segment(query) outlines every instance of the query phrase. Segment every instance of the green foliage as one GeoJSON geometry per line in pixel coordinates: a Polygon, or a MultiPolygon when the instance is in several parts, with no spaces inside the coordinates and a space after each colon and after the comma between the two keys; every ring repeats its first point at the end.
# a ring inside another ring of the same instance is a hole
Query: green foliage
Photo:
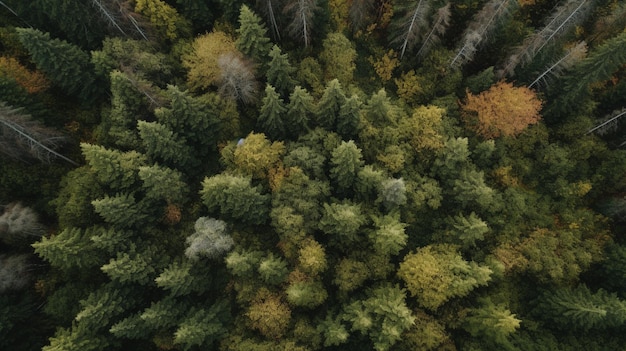
{"type": "Polygon", "coordinates": [[[305,89],[297,85],[289,97],[289,102],[287,106],[287,111],[285,116],[286,126],[290,136],[293,138],[303,134],[308,131],[311,117],[314,109],[313,99],[306,89],[305,89]]]}
{"type": "Polygon", "coordinates": [[[541,298],[538,308],[542,313],[542,317],[558,328],[573,328],[577,330],[602,329],[619,327],[623,326],[626,321],[626,303],[613,294],[601,289],[594,293],[586,285],[582,284],[570,289],[562,288],[545,292],[541,298]]]}
{"type": "Polygon", "coordinates": [[[152,166],[140,166],[138,175],[143,183],[142,186],[145,192],[145,199],[156,202],[165,200],[167,203],[182,204],[186,202],[189,190],[187,185],[183,180],[183,175],[179,172],[175,170],[156,164],[152,166]]]}
{"type": "Polygon", "coordinates": [[[107,149],[101,146],[83,143],[81,147],[84,156],[99,183],[110,188],[118,190],[128,189],[137,183],[138,179],[138,170],[140,166],[144,166],[147,161],[146,157],[136,151],[122,152],[118,150],[107,149]]]}
{"type": "Polygon", "coordinates": [[[180,324],[174,334],[174,339],[172,343],[182,345],[183,350],[189,350],[195,346],[202,347],[202,346],[209,347],[216,341],[220,339],[228,330],[224,324],[225,321],[228,316],[227,304],[223,302],[219,302],[206,309],[199,309],[195,311],[190,311],[187,316],[180,324]]]}
{"type": "Polygon", "coordinates": [[[191,154],[191,150],[186,144],[185,140],[164,125],[157,122],[152,122],[138,121],[137,126],[145,151],[146,155],[155,161],[168,164],[186,166],[189,162],[189,158],[191,154]]]}
{"type": "Polygon", "coordinates": [[[207,278],[207,271],[210,267],[204,267],[200,268],[191,260],[178,260],[173,262],[160,273],[154,280],[159,288],[163,289],[173,296],[178,296],[189,295],[193,293],[198,294],[207,290],[212,280],[207,278]]]}
{"type": "Polygon", "coordinates": [[[318,125],[330,131],[335,130],[335,126],[337,122],[337,118],[340,112],[341,108],[346,102],[346,97],[338,79],[333,79],[327,84],[323,94],[317,105],[316,112],[316,121],[318,125]]]}
{"type": "Polygon", "coordinates": [[[253,186],[249,178],[224,174],[221,174],[205,178],[202,184],[201,194],[203,202],[210,212],[217,212],[225,218],[239,220],[244,223],[253,224],[261,224],[267,221],[269,214],[269,195],[263,193],[259,186],[253,186]]]}
{"type": "Polygon", "coordinates": [[[397,287],[389,285],[384,285],[368,291],[367,298],[363,300],[358,300],[348,305],[345,309],[345,314],[343,318],[352,324],[352,331],[358,332],[368,335],[373,345],[373,349],[380,351],[389,350],[402,338],[402,333],[408,329],[413,325],[415,318],[405,302],[405,292],[397,287]]]}
{"type": "Polygon", "coordinates": [[[284,115],[287,110],[282,99],[276,91],[274,87],[268,84],[265,90],[265,95],[262,101],[258,122],[262,131],[271,139],[284,139],[286,135],[286,126],[284,120],[284,115]]]}
{"type": "Polygon", "coordinates": [[[130,252],[118,252],[117,257],[111,259],[108,264],[103,265],[101,269],[111,280],[123,283],[136,283],[145,285],[153,282],[156,271],[154,265],[153,256],[157,254],[154,249],[149,247],[145,250],[139,251],[132,245],[130,252]]]}
{"type": "Polygon", "coordinates": [[[483,301],[482,307],[471,309],[468,316],[464,321],[466,330],[474,337],[483,337],[489,344],[502,345],[507,345],[509,337],[519,328],[522,321],[516,318],[516,315],[511,313],[511,311],[501,304],[496,305],[490,300],[483,301]]]}
{"type": "Polygon", "coordinates": [[[136,201],[135,196],[129,193],[122,193],[112,196],[106,195],[104,198],[91,201],[95,211],[104,219],[104,221],[118,228],[123,229],[141,225],[149,218],[148,209],[144,203],[136,201]]]}
{"type": "Polygon", "coordinates": [[[267,36],[267,30],[260,17],[255,13],[246,5],[242,5],[240,10],[239,19],[239,28],[237,29],[238,37],[235,43],[237,49],[244,54],[250,57],[259,63],[264,62],[270,50],[271,44],[269,39],[267,36]]]}
{"type": "Polygon", "coordinates": [[[282,283],[286,279],[288,272],[287,262],[279,257],[275,257],[271,252],[269,255],[260,261],[258,268],[258,272],[261,277],[265,282],[269,284],[276,285],[282,283]]]}
{"type": "Polygon", "coordinates": [[[266,74],[267,82],[278,90],[278,92],[284,95],[288,92],[293,90],[295,81],[292,77],[296,70],[289,61],[288,55],[287,53],[283,54],[279,46],[274,44],[268,54],[271,59],[269,62],[266,74]]]}
{"type": "Polygon", "coordinates": [[[100,266],[104,263],[102,256],[91,241],[90,238],[100,232],[103,229],[99,227],[92,227],[87,229],[69,228],[62,231],[56,235],[50,238],[42,237],[41,240],[32,245],[34,249],[35,253],[55,267],[68,271],[74,268],[87,269],[100,266]]]}
{"type": "Polygon", "coordinates": [[[369,232],[368,237],[376,253],[383,255],[397,255],[406,246],[407,242],[408,236],[405,232],[406,224],[402,223],[396,215],[387,215],[380,217],[373,217],[373,221],[376,229],[369,232]]]}
{"type": "Polygon", "coordinates": [[[340,291],[348,293],[361,287],[368,278],[370,274],[369,271],[368,266],[363,262],[348,258],[343,258],[336,266],[334,284],[337,285],[340,291]]]}
{"type": "Polygon", "coordinates": [[[356,145],[354,141],[351,140],[347,142],[343,141],[333,150],[330,161],[331,166],[330,171],[331,179],[335,182],[337,191],[344,194],[349,193],[357,178],[358,174],[364,163],[361,149],[356,145]]]}
{"type": "Polygon", "coordinates": [[[80,97],[83,101],[88,102],[98,97],[101,85],[96,76],[88,54],[83,51],[78,47],[62,40],[56,39],[51,39],[49,34],[30,28],[17,28],[18,37],[23,46],[28,50],[33,60],[36,64],[39,70],[43,71],[50,80],[66,92],[66,93],[80,97]]]}
{"type": "Polygon", "coordinates": [[[349,244],[357,242],[359,238],[359,229],[368,221],[363,213],[360,205],[346,202],[340,203],[324,204],[324,211],[319,222],[319,228],[325,233],[331,236],[337,243],[348,246],[349,244]]]}
{"type": "Polygon", "coordinates": [[[434,311],[451,298],[465,296],[479,286],[486,285],[491,279],[492,270],[486,266],[481,266],[473,262],[465,261],[461,255],[457,252],[454,246],[443,244],[441,245],[430,245],[419,249],[415,252],[406,255],[398,271],[398,275],[405,283],[411,295],[416,298],[420,306],[434,311]]]}
{"type": "Polygon", "coordinates": [[[334,317],[329,314],[324,321],[321,322],[317,327],[318,331],[322,334],[324,341],[324,346],[326,347],[335,346],[343,344],[347,342],[350,335],[341,321],[340,316],[334,317]]]}
{"type": "Polygon", "coordinates": [[[320,61],[324,64],[325,74],[325,80],[329,81],[337,79],[340,84],[346,86],[352,82],[353,78],[353,73],[356,68],[355,62],[357,53],[349,39],[345,37],[342,33],[329,33],[327,37],[323,40],[322,45],[323,49],[319,57],[320,61]]]}
{"type": "Polygon", "coordinates": [[[313,309],[323,304],[328,297],[328,293],[321,282],[317,281],[304,281],[292,283],[286,288],[286,296],[288,303],[294,306],[309,309],[313,309]]]}

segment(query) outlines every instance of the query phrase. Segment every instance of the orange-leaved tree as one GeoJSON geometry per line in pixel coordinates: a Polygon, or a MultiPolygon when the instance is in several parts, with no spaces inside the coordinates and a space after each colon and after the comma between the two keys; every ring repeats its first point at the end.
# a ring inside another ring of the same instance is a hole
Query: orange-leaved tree
{"type": "Polygon", "coordinates": [[[461,106],[463,117],[467,127],[482,136],[489,139],[504,136],[516,136],[531,124],[536,124],[541,119],[540,112],[543,104],[536,95],[534,91],[525,87],[516,87],[511,83],[501,81],[491,86],[488,90],[475,95],[468,91],[465,101],[461,106]]]}

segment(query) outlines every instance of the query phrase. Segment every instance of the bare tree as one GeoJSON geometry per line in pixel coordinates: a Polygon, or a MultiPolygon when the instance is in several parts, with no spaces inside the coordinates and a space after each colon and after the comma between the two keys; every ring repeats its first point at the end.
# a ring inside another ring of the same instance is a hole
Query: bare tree
{"type": "Polygon", "coordinates": [[[276,15],[276,12],[279,11],[281,4],[281,0],[257,0],[257,7],[259,10],[266,18],[272,33],[275,39],[279,40],[281,39],[279,27],[276,15]]]}
{"type": "Polygon", "coordinates": [[[587,48],[586,42],[583,41],[566,51],[566,54],[545,70],[532,82],[528,86],[528,88],[532,88],[540,83],[544,83],[545,84],[550,76],[554,77],[560,75],[564,71],[572,67],[586,56],[587,48]]]}
{"type": "Polygon", "coordinates": [[[31,276],[28,270],[29,265],[28,260],[30,256],[29,254],[18,254],[16,255],[0,255],[0,294],[1,294],[7,291],[16,290],[21,290],[28,286],[31,280],[31,276]]]}
{"type": "Polygon", "coordinates": [[[313,24],[313,18],[315,13],[319,8],[316,0],[290,0],[284,8],[283,13],[289,18],[291,18],[291,22],[287,27],[288,34],[293,38],[297,40],[301,40],[304,44],[305,48],[309,46],[311,39],[311,32],[313,24]]]}
{"type": "Polygon", "coordinates": [[[90,4],[97,10],[105,21],[115,32],[119,32],[122,36],[131,38],[149,40],[149,32],[146,28],[147,24],[140,15],[133,11],[132,6],[129,1],[109,0],[90,0],[90,4]]]}
{"type": "Polygon", "coordinates": [[[41,237],[45,232],[45,227],[39,221],[37,213],[30,208],[22,205],[18,202],[7,205],[4,212],[0,217],[0,240],[8,244],[20,244],[24,243],[28,245],[35,241],[36,239],[41,237]]]}
{"type": "Polygon", "coordinates": [[[218,59],[218,66],[220,70],[219,87],[219,91],[223,96],[232,98],[245,104],[253,103],[257,99],[258,87],[258,83],[255,78],[253,64],[241,56],[231,52],[229,52],[221,55],[218,59]]]}
{"type": "Polygon", "coordinates": [[[26,162],[32,159],[36,159],[43,162],[48,163],[57,158],[61,159],[73,165],[77,166],[78,164],[55,150],[68,140],[60,133],[44,126],[40,123],[32,119],[29,115],[21,113],[19,109],[8,106],[4,103],[0,101],[0,151],[10,157],[26,162]]]}

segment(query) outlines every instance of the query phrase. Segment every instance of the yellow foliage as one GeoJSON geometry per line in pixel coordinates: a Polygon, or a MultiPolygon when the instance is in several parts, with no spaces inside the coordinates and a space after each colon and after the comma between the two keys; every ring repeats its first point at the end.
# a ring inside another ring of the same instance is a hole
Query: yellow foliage
{"type": "Polygon", "coordinates": [[[136,0],[135,7],[135,11],[145,16],[156,29],[166,38],[173,41],[182,36],[190,34],[190,24],[172,7],[163,1],[159,0],[136,0]]]}
{"type": "Polygon", "coordinates": [[[512,174],[512,166],[503,166],[493,170],[493,174],[497,182],[502,185],[508,187],[516,187],[520,186],[520,181],[517,177],[512,174]]]}
{"type": "Polygon", "coordinates": [[[539,113],[542,107],[542,103],[533,91],[525,87],[516,87],[511,83],[500,81],[482,93],[475,95],[468,91],[465,103],[462,103],[463,117],[467,127],[486,138],[490,139],[502,136],[515,136],[519,134],[530,125],[538,123],[541,118],[539,113]]]}
{"type": "Polygon", "coordinates": [[[291,311],[287,304],[283,302],[279,296],[262,288],[257,294],[249,308],[246,314],[250,327],[258,331],[264,336],[271,339],[279,339],[284,335],[291,319],[291,311]]]}
{"type": "Polygon", "coordinates": [[[313,239],[311,238],[307,240],[306,239],[299,251],[299,267],[306,273],[310,275],[314,276],[326,270],[327,266],[326,254],[323,246],[313,239]]]}
{"type": "Polygon", "coordinates": [[[246,175],[251,176],[256,179],[264,179],[268,177],[270,170],[279,166],[281,161],[281,158],[285,151],[284,142],[270,142],[263,133],[256,134],[251,132],[244,140],[242,144],[237,146],[233,154],[233,161],[237,169],[246,175]]]}
{"type": "Polygon", "coordinates": [[[416,74],[414,70],[411,70],[407,72],[402,74],[399,79],[393,79],[397,87],[397,93],[399,97],[403,99],[410,104],[415,102],[420,96],[423,92],[422,84],[421,84],[420,79],[416,74]]]}
{"type": "Polygon", "coordinates": [[[399,65],[399,61],[396,54],[392,48],[386,53],[378,60],[374,60],[374,58],[370,56],[369,60],[373,67],[376,73],[381,79],[384,83],[388,81],[393,77],[393,70],[399,65]]]}
{"type": "Polygon", "coordinates": [[[19,63],[19,61],[11,57],[0,57],[0,76],[8,77],[13,80],[19,85],[26,89],[27,93],[37,93],[45,90],[49,87],[49,83],[43,74],[37,71],[31,71],[19,63]]]}
{"type": "Polygon", "coordinates": [[[445,109],[432,105],[415,108],[410,118],[400,121],[400,129],[403,133],[407,133],[409,143],[416,151],[420,152],[426,150],[438,150],[444,146],[442,119],[445,113],[445,109]]]}
{"type": "Polygon", "coordinates": [[[348,16],[350,5],[348,0],[329,0],[328,5],[330,12],[330,17],[331,21],[334,25],[335,31],[340,32],[344,31],[348,26],[348,16]]]}
{"type": "Polygon", "coordinates": [[[183,64],[188,70],[188,85],[193,90],[199,90],[206,89],[210,86],[216,86],[220,76],[220,70],[218,64],[218,58],[222,55],[227,53],[236,52],[236,49],[233,38],[220,31],[216,31],[198,37],[193,41],[191,53],[183,57],[183,64]]]}

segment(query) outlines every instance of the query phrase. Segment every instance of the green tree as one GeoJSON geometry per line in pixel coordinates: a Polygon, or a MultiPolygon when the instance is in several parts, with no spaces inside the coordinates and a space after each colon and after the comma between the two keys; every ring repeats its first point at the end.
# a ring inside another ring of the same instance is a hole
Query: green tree
{"type": "Polygon", "coordinates": [[[321,98],[318,103],[315,111],[317,124],[321,127],[333,132],[336,129],[337,117],[339,115],[341,108],[346,102],[346,97],[338,79],[334,79],[328,83],[321,98]]]}
{"type": "Polygon", "coordinates": [[[162,166],[156,164],[152,166],[143,166],[139,168],[138,174],[143,183],[142,186],[145,192],[145,199],[153,202],[164,201],[170,204],[184,204],[187,200],[188,191],[189,191],[187,184],[183,180],[183,174],[178,171],[162,166]]]}
{"type": "Polygon", "coordinates": [[[352,327],[352,331],[358,332],[369,336],[375,350],[380,351],[390,350],[402,338],[402,334],[413,325],[415,318],[410,310],[407,306],[405,300],[406,296],[404,290],[390,285],[384,285],[372,289],[367,292],[367,298],[363,300],[357,300],[346,306],[343,318],[351,323],[352,327]]]}
{"type": "Polygon", "coordinates": [[[324,211],[322,217],[319,221],[319,226],[322,231],[332,237],[333,241],[347,249],[352,244],[358,242],[360,229],[367,221],[366,217],[363,213],[360,204],[344,203],[340,203],[324,204],[324,211]]]}
{"type": "Polygon", "coordinates": [[[308,309],[313,309],[323,304],[329,296],[321,281],[313,281],[299,281],[291,283],[286,289],[286,299],[292,306],[308,309]]]}
{"type": "Polygon", "coordinates": [[[342,258],[335,267],[335,276],[333,283],[338,287],[340,292],[349,293],[361,287],[370,275],[368,267],[365,263],[351,258],[342,258]]]}
{"type": "Polygon", "coordinates": [[[137,201],[134,195],[130,193],[120,193],[113,196],[106,195],[101,199],[92,200],[95,212],[99,214],[106,222],[120,229],[135,227],[145,224],[150,218],[149,209],[143,201],[137,201]]]}
{"type": "Polygon", "coordinates": [[[505,347],[502,345],[510,345],[508,338],[519,328],[522,321],[516,318],[506,306],[502,304],[496,304],[488,298],[484,300],[479,308],[474,308],[469,311],[468,316],[464,321],[464,328],[474,337],[482,338],[487,345],[494,345],[494,347],[505,347]]]}
{"type": "Polygon", "coordinates": [[[471,212],[468,216],[461,213],[453,217],[447,217],[448,226],[442,235],[445,242],[457,244],[466,249],[476,245],[476,242],[484,240],[485,236],[490,230],[488,224],[479,217],[475,212],[471,212]]]}
{"type": "Polygon", "coordinates": [[[238,37],[235,43],[237,49],[245,55],[250,56],[255,62],[264,64],[267,56],[270,51],[271,45],[270,40],[267,36],[267,29],[259,16],[246,5],[242,5],[240,9],[239,20],[239,28],[237,29],[238,37]]]}
{"type": "Polygon", "coordinates": [[[322,43],[323,49],[320,55],[320,61],[324,64],[325,74],[325,80],[330,81],[336,78],[343,86],[347,86],[353,81],[353,74],[356,68],[355,62],[357,55],[356,50],[350,40],[341,33],[329,33],[322,43]]]}
{"type": "Polygon", "coordinates": [[[189,22],[176,11],[176,9],[165,2],[160,0],[137,0],[135,3],[135,11],[147,17],[158,33],[161,40],[173,42],[180,38],[184,38],[190,36],[191,27],[189,22]]]}
{"type": "Polygon", "coordinates": [[[289,136],[294,139],[301,135],[305,134],[309,129],[310,122],[314,109],[313,97],[309,94],[307,90],[297,85],[289,97],[289,102],[287,106],[287,111],[285,115],[286,125],[289,136]]]}
{"type": "Polygon", "coordinates": [[[364,164],[364,163],[361,151],[352,140],[347,142],[343,141],[340,145],[333,150],[330,162],[331,166],[330,171],[331,179],[336,183],[336,190],[340,193],[346,194],[350,193],[353,185],[357,179],[358,174],[364,164]]]}
{"type": "Polygon", "coordinates": [[[50,238],[44,237],[39,241],[32,245],[36,254],[45,260],[49,262],[51,266],[59,268],[66,271],[70,271],[75,268],[85,270],[95,267],[99,267],[105,263],[101,254],[97,249],[91,239],[91,237],[101,232],[103,228],[97,227],[91,227],[84,230],[76,228],[69,228],[62,231],[56,235],[50,238]]]}
{"type": "Polygon", "coordinates": [[[193,153],[191,149],[187,144],[185,139],[163,124],[155,122],[138,121],[137,126],[146,155],[156,162],[162,162],[168,165],[183,167],[190,166],[190,157],[193,153]]]}
{"type": "Polygon", "coordinates": [[[231,155],[226,155],[223,150],[221,158],[226,159],[233,172],[252,177],[254,179],[265,179],[269,177],[271,172],[280,165],[280,160],[285,151],[284,142],[272,142],[266,138],[265,134],[252,132],[238,145],[237,145],[231,155]]]}
{"type": "Polygon", "coordinates": [[[173,344],[178,345],[182,345],[183,350],[188,350],[194,347],[211,347],[214,343],[222,338],[228,331],[226,323],[230,318],[227,304],[223,301],[214,304],[208,308],[202,308],[191,310],[178,326],[174,334],[173,344]]]}
{"type": "Polygon", "coordinates": [[[540,303],[537,307],[537,311],[542,310],[540,316],[548,322],[562,329],[589,330],[598,330],[623,326],[626,321],[626,302],[620,299],[613,293],[600,289],[594,293],[585,284],[581,284],[574,288],[561,288],[545,292],[540,299],[540,303]]]}
{"type": "Polygon", "coordinates": [[[360,126],[360,113],[361,103],[359,98],[356,94],[345,100],[345,103],[341,106],[338,114],[337,115],[337,133],[341,135],[344,139],[348,140],[357,138],[360,126]]]}
{"type": "Polygon", "coordinates": [[[295,81],[292,77],[296,70],[290,63],[287,53],[283,54],[279,46],[274,44],[268,54],[271,59],[267,67],[266,78],[268,83],[276,88],[281,95],[284,95],[288,92],[293,90],[295,81]]]}
{"type": "Polygon", "coordinates": [[[396,178],[387,179],[382,181],[379,189],[379,200],[388,211],[396,210],[407,203],[406,188],[405,182],[403,178],[395,179],[396,178]]]}
{"type": "Polygon", "coordinates": [[[158,287],[166,291],[172,296],[180,296],[198,294],[209,290],[213,279],[207,279],[210,270],[215,267],[207,266],[197,265],[195,261],[180,258],[174,261],[161,272],[154,280],[158,287]]]}
{"type": "Polygon", "coordinates": [[[381,217],[373,217],[373,221],[376,229],[369,232],[368,238],[375,252],[382,255],[397,255],[406,245],[408,240],[408,236],[405,231],[407,225],[401,222],[400,221],[397,215],[386,215],[381,217]]]}
{"type": "Polygon", "coordinates": [[[265,97],[263,98],[258,121],[262,130],[272,139],[284,139],[286,135],[286,127],[284,121],[284,115],[287,110],[282,99],[273,86],[267,84],[265,91],[265,97]]]}
{"type": "Polygon", "coordinates": [[[147,160],[145,156],[135,151],[123,152],[116,150],[108,149],[101,146],[83,143],[81,147],[84,156],[92,170],[96,172],[96,178],[102,185],[112,189],[119,190],[128,189],[137,184],[139,167],[146,165],[147,160]]]}
{"type": "Polygon", "coordinates": [[[118,252],[116,257],[111,259],[107,264],[103,265],[100,269],[112,280],[123,284],[134,283],[142,285],[154,284],[154,280],[156,275],[156,266],[157,262],[154,263],[153,256],[157,254],[152,247],[138,249],[135,245],[131,245],[129,252],[118,252]]]}
{"type": "Polygon", "coordinates": [[[271,253],[261,260],[258,267],[258,272],[261,277],[265,282],[269,284],[276,285],[280,284],[285,281],[286,278],[289,271],[288,272],[287,262],[281,258],[277,257],[271,253]]]}
{"type": "Polygon", "coordinates": [[[451,298],[465,296],[479,286],[486,285],[491,279],[492,270],[485,266],[481,266],[474,262],[467,262],[457,251],[455,247],[447,244],[426,246],[406,255],[398,270],[398,275],[405,283],[411,295],[417,299],[420,306],[434,311],[451,298]]]}
{"type": "Polygon", "coordinates": [[[89,55],[76,46],[64,41],[57,39],[51,39],[49,34],[32,28],[18,28],[17,31],[19,40],[28,51],[39,70],[45,73],[48,78],[56,85],[62,89],[68,94],[73,96],[77,96],[85,102],[91,101],[100,95],[102,85],[95,74],[94,69],[90,61],[89,55]]]}
{"type": "Polygon", "coordinates": [[[269,218],[269,204],[270,198],[268,194],[263,194],[259,186],[252,186],[250,178],[239,176],[235,176],[224,174],[221,174],[205,178],[202,184],[202,189],[200,192],[203,202],[210,212],[217,212],[226,219],[239,221],[250,224],[261,224],[266,222],[269,218]]]}

